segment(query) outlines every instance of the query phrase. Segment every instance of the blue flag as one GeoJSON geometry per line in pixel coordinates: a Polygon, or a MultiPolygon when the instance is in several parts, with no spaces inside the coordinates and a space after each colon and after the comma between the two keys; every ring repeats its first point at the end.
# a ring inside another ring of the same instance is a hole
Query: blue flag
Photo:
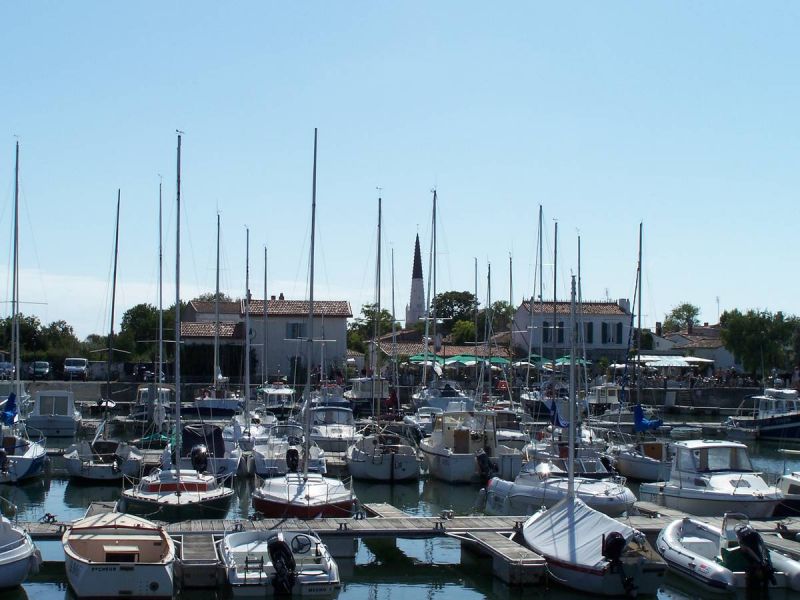
{"type": "Polygon", "coordinates": [[[16,395],[12,392],[8,397],[5,408],[2,413],[2,423],[8,426],[13,425],[16,421],[18,412],[16,402],[16,395]]]}

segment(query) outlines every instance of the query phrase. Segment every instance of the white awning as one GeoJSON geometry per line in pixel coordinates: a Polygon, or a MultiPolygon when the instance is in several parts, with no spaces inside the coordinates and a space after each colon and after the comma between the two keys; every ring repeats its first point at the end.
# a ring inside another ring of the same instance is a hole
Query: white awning
{"type": "Polygon", "coordinates": [[[715,361],[714,360],[703,358],[690,356],[688,357],[684,357],[684,360],[690,363],[712,363],[715,361]]]}

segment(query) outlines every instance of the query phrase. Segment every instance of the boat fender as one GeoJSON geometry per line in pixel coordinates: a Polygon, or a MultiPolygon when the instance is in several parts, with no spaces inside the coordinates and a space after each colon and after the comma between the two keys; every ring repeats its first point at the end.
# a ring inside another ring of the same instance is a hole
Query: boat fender
{"type": "Polygon", "coordinates": [[[290,547],[282,538],[282,536],[276,536],[268,542],[268,552],[275,571],[271,579],[271,583],[276,594],[290,594],[295,583],[296,577],[296,565],[294,557],[290,547]]]}
{"type": "Polygon", "coordinates": [[[746,571],[746,584],[749,589],[758,588],[765,588],[771,583],[776,585],[775,571],[770,558],[769,552],[760,534],[754,529],[748,525],[740,525],[735,531],[742,553],[748,564],[746,571]]]}
{"type": "Polygon", "coordinates": [[[9,465],[8,455],[5,449],[0,448],[0,472],[7,473],[9,465]]]}
{"type": "Polygon", "coordinates": [[[196,470],[197,472],[202,473],[206,472],[208,465],[208,451],[206,446],[202,444],[194,445],[190,452],[190,457],[192,468],[196,470]]]}
{"type": "Polygon", "coordinates": [[[497,467],[492,462],[489,456],[483,449],[478,449],[475,454],[480,473],[484,479],[490,479],[497,471],[497,467]]]}
{"type": "Polygon", "coordinates": [[[295,448],[289,448],[286,453],[286,462],[288,471],[293,473],[298,472],[299,468],[299,451],[295,448]]]}

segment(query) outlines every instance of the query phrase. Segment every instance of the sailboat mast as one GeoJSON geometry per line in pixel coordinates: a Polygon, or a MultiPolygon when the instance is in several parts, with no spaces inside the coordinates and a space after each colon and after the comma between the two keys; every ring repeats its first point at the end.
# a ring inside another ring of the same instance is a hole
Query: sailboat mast
{"type": "Polygon", "coordinates": [[[154,403],[158,398],[160,401],[160,392],[163,381],[162,364],[163,366],[163,287],[162,270],[163,262],[162,231],[162,184],[160,180],[159,185],[159,212],[158,225],[159,239],[158,262],[158,339],[158,362],[155,379],[158,385],[154,398],[154,403]]]}
{"type": "Polygon", "coordinates": [[[175,447],[173,464],[177,483],[176,488],[176,494],[180,497],[180,469],[179,464],[181,440],[181,425],[180,416],[181,394],[180,365],[181,322],[180,287],[180,222],[181,178],[181,136],[179,132],[177,141],[176,212],[176,249],[175,288],[175,386],[176,393],[175,404],[175,428],[174,441],[175,447]]]}
{"type": "MultiPolygon", "coordinates": [[[[395,392],[398,396],[398,405],[399,403],[399,384],[398,377],[397,354],[396,324],[395,311],[395,283],[394,260],[394,248],[392,248],[391,255],[391,268],[392,304],[392,352],[393,374],[393,385],[395,392]]],[[[399,411],[399,404],[397,408],[399,411]]]]}
{"type": "Polygon", "coordinates": [[[569,412],[568,473],[568,497],[575,498],[574,475],[575,429],[575,404],[576,400],[575,391],[575,377],[576,373],[575,350],[575,330],[574,326],[576,317],[576,279],[574,274],[571,279],[570,325],[570,364],[569,387],[569,412]]]}
{"type": "MultiPolygon", "coordinates": [[[[542,205],[540,205],[539,210],[538,235],[539,277],[539,290],[538,299],[541,310],[543,303],[543,212],[542,205]]],[[[544,334],[543,331],[539,337],[539,354],[540,358],[543,358],[543,352],[544,334]]],[[[540,313],[544,316],[542,309],[540,313]]]]}
{"type": "Polygon", "coordinates": [[[434,200],[432,214],[432,230],[429,260],[429,272],[431,275],[428,280],[423,345],[423,365],[422,384],[425,385],[427,378],[429,347],[429,337],[431,321],[434,317],[433,303],[435,294],[435,286],[434,284],[436,264],[434,248],[435,248],[435,204],[436,194],[434,189],[434,200]],[[430,292],[433,284],[433,296],[430,292]]]}
{"type": "Polygon", "coordinates": [[[12,350],[14,354],[13,361],[15,372],[15,389],[18,405],[21,401],[20,397],[21,387],[20,377],[21,373],[20,349],[21,345],[19,334],[19,281],[18,277],[19,265],[19,161],[20,152],[19,141],[17,141],[15,155],[15,178],[14,201],[14,222],[13,245],[12,288],[12,350]]]}
{"type": "Polygon", "coordinates": [[[250,424],[250,299],[249,276],[249,228],[246,228],[246,284],[245,307],[245,366],[244,370],[245,388],[244,393],[246,426],[249,430],[250,424]]]}
{"type": "Polygon", "coordinates": [[[268,307],[267,284],[267,271],[268,261],[267,248],[265,244],[264,251],[264,280],[263,287],[264,307],[263,320],[262,373],[262,385],[267,385],[268,381],[267,327],[268,321],[268,307]]]}
{"type": "Polygon", "coordinates": [[[638,261],[637,274],[638,299],[637,318],[638,323],[637,346],[637,358],[635,376],[636,374],[637,399],[637,403],[641,403],[641,376],[640,378],[641,350],[642,320],[642,253],[643,231],[643,223],[640,221],[639,234],[638,261]]]}
{"type": "Polygon", "coordinates": [[[214,301],[215,309],[214,346],[213,385],[214,389],[216,389],[220,374],[219,339],[220,318],[219,311],[220,279],[220,216],[218,212],[217,219],[216,244],[216,260],[215,297],[214,301]]]}
{"type": "Polygon", "coordinates": [[[552,364],[553,368],[552,373],[555,374],[555,364],[557,357],[557,335],[558,331],[557,324],[557,263],[558,237],[558,222],[555,223],[554,246],[553,284],[553,322],[552,326],[553,356],[552,364]]]}
{"type": "Polygon", "coordinates": [[[118,189],[114,246],[114,260],[112,286],[110,330],[108,341],[108,352],[106,369],[107,373],[106,390],[106,400],[104,410],[104,419],[106,422],[103,428],[103,440],[107,439],[108,419],[109,415],[108,411],[108,407],[111,397],[111,387],[110,389],[114,330],[115,304],[117,276],[118,254],[119,218],[120,208],[121,190],[118,189]]]}
{"type": "Polygon", "coordinates": [[[381,242],[382,208],[382,199],[379,195],[378,202],[377,248],[375,291],[375,312],[373,326],[373,332],[372,355],[373,362],[372,367],[372,385],[373,413],[378,420],[380,409],[376,392],[376,378],[379,374],[379,353],[377,344],[380,334],[381,300],[381,242]]]}
{"type": "Polygon", "coordinates": [[[308,475],[310,430],[311,406],[311,365],[313,354],[314,324],[314,279],[315,245],[316,196],[317,174],[317,127],[314,131],[314,144],[312,188],[311,232],[310,241],[309,276],[309,302],[308,325],[307,369],[305,391],[305,417],[303,475],[306,480],[308,475]]]}
{"type": "Polygon", "coordinates": [[[475,340],[475,354],[477,358],[477,350],[479,338],[478,329],[478,260],[476,256],[474,259],[474,287],[475,291],[474,312],[475,340]]]}
{"type": "MultiPolygon", "coordinates": [[[[437,191],[434,187],[433,194],[432,232],[432,262],[433,260],[432,275],[433,293],[432,300],[435,304],[437,285],[436,277],[437,275],[437,232],[436,228],[437,206],[437,191]]],[[[436,338],[437,332],[436,313],[435,306],[433,311],[432,332],[432,336],[434,340],[434,354],[436,350],[436,338]]]]}

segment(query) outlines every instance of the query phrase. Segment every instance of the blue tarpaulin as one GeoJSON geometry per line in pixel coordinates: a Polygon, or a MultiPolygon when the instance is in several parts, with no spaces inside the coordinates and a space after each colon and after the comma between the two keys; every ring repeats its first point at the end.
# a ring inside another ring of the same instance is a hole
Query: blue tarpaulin
{"type": "Polygon", "coordinates": [[[17,421],[17,416],[18,412],[16,402],[16,395],[12,392],[8,397],[5,408],[2,413],[2,421],[4,425],[11,426],[17,421]]]}
{"type": "Polygon", "coordinates": [[[645,418],[642,407],[638,402],[634,407],[634,430],[637,432],[642,432],[656,429],[662,425],[663,425],[663,420],[659,419],[650,420],[645,418]]]}
{"type": "Polygon", "coordinates": [[[556,399],[553,399],[549,407],[551,415],[551,422],[554,426],[562,428],[566,428],[569,426],[569,422],[561,416],[558,410],[556,399]]]}

